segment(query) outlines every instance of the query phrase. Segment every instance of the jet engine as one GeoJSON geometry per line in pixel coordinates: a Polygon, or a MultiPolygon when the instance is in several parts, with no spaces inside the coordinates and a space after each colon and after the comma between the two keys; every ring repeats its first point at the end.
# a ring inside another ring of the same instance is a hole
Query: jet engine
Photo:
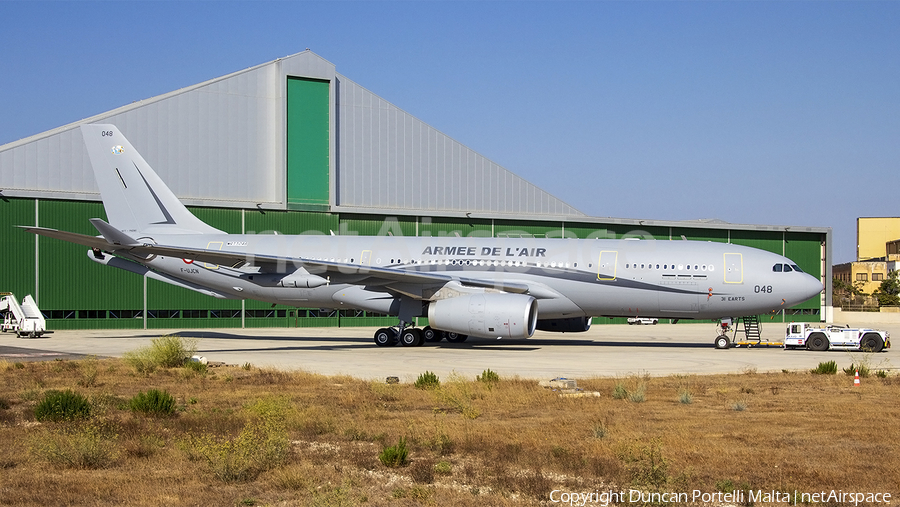
{"type": "Polygon", "coordinates": [[[489,338],[527,338],[532,336],[535,330],[537,319],[537,300],[531,296],[520,294],[485,293],[454,297],[433,302],[428,307],[429,324],[432,328],[473,336],[489,338]]]}
{"type": "Polygon", "coordinates": [[[561,319],[555,319],[537,320],[537,330],[552,332],[584,332],[590,329],[592,321],[592,317],[584,317],[580,317],[561,319]]]}

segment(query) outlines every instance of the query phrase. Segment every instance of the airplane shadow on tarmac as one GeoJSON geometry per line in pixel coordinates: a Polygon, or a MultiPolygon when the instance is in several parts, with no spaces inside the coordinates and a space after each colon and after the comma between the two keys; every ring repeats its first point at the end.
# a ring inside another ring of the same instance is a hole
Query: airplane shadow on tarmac
{"type": "MultiPolygon", "coordinates": [[[[528,352],[538,350],[544,347],[573,347],[648,348],[701,349],[713,348],[711,343],[701,342],[688,343],[665,340],[633,341],[602,341],[582,339],[550,339],[500,340],[472,338],[462,343],[436,342],[426,343],[422,346],[456,350],[484,350],[522,352],[528,352]]],[[[175,334],[187,338],[232,340],[251,340],[256,339],[279,342],[300,342],[297,346],[221,349],[216,350],[202,349],[204,353],[219,352],[281,351],[352,350],[378,348],[370,338],[328,337],[306,337],[302,336],[290,337],[251,336],[228,333],[201,331],[202,332],[184,331],[175,334]],[[340,344],[330,345],[322,344],[322,341],[338,340],[340,344]],[[305,346],[301,343],[316,343],[317,345],[305,346]]],[[[399,343],[396,347],[403,348],[399,343]]]]}

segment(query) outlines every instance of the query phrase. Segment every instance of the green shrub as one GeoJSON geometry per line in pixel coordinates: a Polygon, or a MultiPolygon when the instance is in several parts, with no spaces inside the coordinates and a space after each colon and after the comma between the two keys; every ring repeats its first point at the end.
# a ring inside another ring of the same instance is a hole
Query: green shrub
{"type": "Polygon", "coordinates": [[[124,358],[138,373],[147,374],[153,373],[157,368],[170,368],[183,366],[186,359],[191,357],[196,352],[196,340],[170,335],[152,339],[150,345],[124,354],[124,358]]]}
{"type": "Polygon", "coordinates": [[[835,361],[830,361],[826,362],[820,362],[817,367],[810,372],[816,374],[825,374],[832,375],[837,373],[837,365],[835,361]]]}
{"type": "Polygon", "coordinates": [[[679,392],[679,399],[682,404],[691,404],[693,401],[693,395],[689,390],[685,389],[679,392]]]}
{"type": "Polygon", "coordinates": [[[612,395],[613,399],[626,399],[628,396],[628,391],[623,382],[617,382],[614,388],[612,395]]]}
{"type": "Polygon", "coordinates": [[[887,371],[885,370],[878,370],[876,373],[876,377],[881,378],[887,378],[887,371]]]}
{"type": "Polygon", "coordinates": [[[500,378],[498,374],[489,369],[485,369],[481,375],[476,376],[476,380],[483,383],[490,384],[495,384],[499,382],[500,378]]]}
{"type": "Polygon", "coordinates": [[[437,375],[430,371],[426,371],[426,372],[420,375],[414,384],[415,387],[419,389],[435,389],[440,387],[440,381],[437,375]]]}
{"type": "Polygon", "coordinates": [[[175,398],[166,391],[162,391],[155,389],[151,389],[145,393],[141,391],[129,401],[129,408],[134,412],[139,412],[146,415],[157,416],[166,416],[171,415],[175,412],[176,402],[175,398]]]}
{"type": "Polygon", "coordinates": [[[869,368],[866,364],[862,364],[856,365],[852,364],[847,368],[843,369],[844,373],[849,376],[855,376],[856,372],[858,371],[860,378],[868,378],[871,372],[869,368]]]}
{"type": "Polygon", "coordinates": [[[401,437],[397,445],[384,447],[379,455],[379,459],[383,465],[393,468],[404,466],[408,463],[408,448],[407,450],[405,439],[401,437]]]}
{"type": "Polygon", "coordinates": [[[90,405],[87,399],[83,396],[70,390],[62,391],[51,390],[46,392],[43,399],[38,404],[35,409],[35,418],[39,421],[55,421],[53,422],[80,419],[86,419],[90,414],[90,405]]]}

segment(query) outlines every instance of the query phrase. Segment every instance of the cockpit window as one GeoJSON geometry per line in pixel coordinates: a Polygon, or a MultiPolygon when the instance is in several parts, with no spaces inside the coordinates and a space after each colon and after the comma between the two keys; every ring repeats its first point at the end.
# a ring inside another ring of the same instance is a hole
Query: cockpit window
{"type": "Polygon", "coordinates": [[[774,272],[789,272],[793,271],[800,272],[804,272],[795,264],[776,264],[772,267],[774,272]]]}

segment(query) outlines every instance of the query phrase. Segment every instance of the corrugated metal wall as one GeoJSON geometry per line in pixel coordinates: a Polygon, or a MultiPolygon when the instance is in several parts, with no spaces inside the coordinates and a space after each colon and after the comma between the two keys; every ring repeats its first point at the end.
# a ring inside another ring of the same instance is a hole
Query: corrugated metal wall
{"type": "Polygon", "coordinates": [[[338,154],[337,206],[362,208],[509,213],[560,215],[584,215],[578,210],[540,189],[343,76],[337,74],[338,154]]]}
{"type": "Polygon", "coordinates": [[[0,151],[0,186],[10,195],[27,195],[98,200],[99,193],[78,126],[82,123],[111,123],[116,125],[177,195],[188,203],[231,206],[282,202],[284,190],[281,150],[281,87],[273,65],[250,69],[202,84],[136,103],[57,129],[6,145],[0,151]]]}

